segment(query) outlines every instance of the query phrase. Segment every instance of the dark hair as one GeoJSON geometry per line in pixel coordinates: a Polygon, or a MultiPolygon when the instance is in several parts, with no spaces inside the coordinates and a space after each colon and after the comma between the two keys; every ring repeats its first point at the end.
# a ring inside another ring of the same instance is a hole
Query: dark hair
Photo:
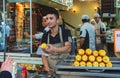
{"type": "Polygon", "coordinates": [[[50,14],[54,14],[58,20],[59,18],[59,14],[57,10],[55,9],[51,9],[48,11],[47,12],[45,15],[50,14]]]}
{"type": "Polygon", "coordinates": [[[89,22],[89,19],[82,19],[82,21],[83,23],[88,22],[89,22]]]}

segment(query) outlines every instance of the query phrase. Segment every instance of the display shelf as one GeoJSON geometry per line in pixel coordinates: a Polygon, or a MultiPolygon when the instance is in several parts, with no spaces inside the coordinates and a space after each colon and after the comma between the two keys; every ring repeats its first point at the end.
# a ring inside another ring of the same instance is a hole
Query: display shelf
{"type": "Polygon", "coordinates": [[[73,5],[73,0],[50,0],[52,1],[59,4],[66,6],[71,8],[73,5]]]}
{"type": "Polygon", "coordinates": [[[116,14],[114,3],[115,3],[115,0],[101,0],[101,11],[103,23],[104,22],[108,23],[107,24],[107,26],[114,26],[116,22],[116,18],[115,20],[116,16],[115,14],[116,14]]]}
{"type": "Polygon", "coordinates": [[[101,0],[101,9],[102,13],[115,13],[114,4],[114,0],[101,0]]]}
{"type": "MultiPolygon", "coordinates": [[[[16,53],[6,53],[7,56],[9,56],[14,59],[16,63],[22,63],[35,64],[42,64],[40,65],[44,64],[42,62],[42,60],[40,56],[35,57],[31,57],[31,55],[30,54],[16,53]]],[[[0,62],[3,62],[3,56],[4,58],[3,53],[3,52],[0,52],[0,62]]]]}

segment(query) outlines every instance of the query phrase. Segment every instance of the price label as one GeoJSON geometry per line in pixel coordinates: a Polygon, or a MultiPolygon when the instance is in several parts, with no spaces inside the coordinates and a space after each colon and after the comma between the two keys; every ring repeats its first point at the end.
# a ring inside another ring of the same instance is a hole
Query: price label
{"type": "Polygon", "coordinates": [[[120,52],[120,29],[115,29],[114,32],[114,52],[120,52]]]}

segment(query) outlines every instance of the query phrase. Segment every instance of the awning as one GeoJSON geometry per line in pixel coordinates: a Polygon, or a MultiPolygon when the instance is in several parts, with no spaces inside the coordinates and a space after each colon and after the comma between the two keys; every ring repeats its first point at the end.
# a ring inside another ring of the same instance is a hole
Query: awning
{"type": "MultiPolygon", "coordinates": [[[[50,0],[32,0],[33,3],[35,3],[47,6],[56,8],[57,9],[66,10],[67,8],[67,6],[54,2],[50,0]]],[[[23,2],[30,2],[30,0],[6,0],[10,3],[23,2]]]]}

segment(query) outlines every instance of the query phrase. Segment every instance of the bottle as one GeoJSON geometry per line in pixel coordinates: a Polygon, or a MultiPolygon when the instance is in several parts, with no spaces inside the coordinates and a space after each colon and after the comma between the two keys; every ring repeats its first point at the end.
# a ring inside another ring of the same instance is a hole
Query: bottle
{"type": "Polygon", "coordinates": [[[76,55],[77,53],[77,46],[76,37],[72,37],[72,47],[70,55],[71,54],[72,55],[76,55]]]}
{"type": "Polygon", "coordinates": [[[23,66],[22,69],[22,78],[27,78],[27,71],[25,66],[23,66]]]}

